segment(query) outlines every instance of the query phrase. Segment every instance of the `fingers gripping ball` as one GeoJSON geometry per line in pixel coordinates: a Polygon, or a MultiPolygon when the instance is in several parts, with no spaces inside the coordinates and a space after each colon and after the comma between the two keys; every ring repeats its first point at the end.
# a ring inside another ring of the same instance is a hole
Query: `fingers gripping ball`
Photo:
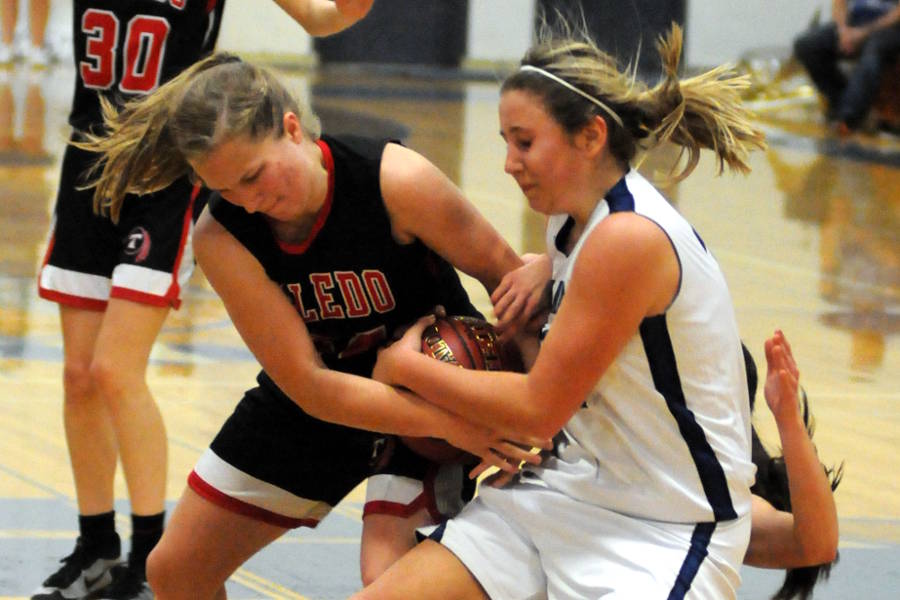
{"type": "Polygon", "coordinates": [[[503,344],[491,324],[481,319],[464,316],[439,317],[422,332],[422,352],[436,359],[470,369],[493,371],[523,371],[522,360],[514,343],[503,344]]]}
{"type": "MultiPolygon", "coordinates": [[[[500,341],[492,325],[486,321],[472,317],[457,316],[439,318],[424,330],[422,337],[422,352],[438,360],[469,369],[493,371],[523,371],[521,356],[513,343],[505,344],[500,341]]],[[[435,462],[461,462],[467,457],[467,453],[438,438],[422,437],[402,437],[403,442],[415,452],[435,462]]]]}

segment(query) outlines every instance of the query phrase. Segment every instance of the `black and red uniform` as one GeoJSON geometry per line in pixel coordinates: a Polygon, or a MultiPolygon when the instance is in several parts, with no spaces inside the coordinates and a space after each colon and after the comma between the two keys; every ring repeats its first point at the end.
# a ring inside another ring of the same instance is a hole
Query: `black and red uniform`
{"type": "MultiPolygon", "coordinates": [[[[98,156],[68,146],[65,153],[48,248],[39,278],[39,294],[44,298],[78,307],[102,310],[112,296],[159,306],[179,306],[181,290],[192,272],[194,260],[190,240],[194,217],[205,200],[205,193],[183,178],[157,194],[126,198],[118,224],[93,212],[92,190],[77,190],[85,183],[84,174],[98,156]]],[[[69,122],[74,127],[73,140],[81,132],[101,128],[100,94],[115,103],[149,93],[213,50],[220,26],[224,0],[75,0],[73,8],[73,33],[76,82],[69,122]]]]}
{"type": "MultiPolygon", "coordinates": [[[[451,314],[478,315],[452,266],[418,241],[402,245],[393,238],[390,220],[380,192],[379,174],[382,153],[388,140],[324,136],[318,141],[329,176],[328,196],[306,241],[292,246],[276,240],[263,214],[249,213],[215,195],[208,203],[212,216],[258,259],[270,279],[277,283],[303,319],[322,360],[330,369],[369,377],[379,348],[398,328],[411,323],[440,304],[451,314]]],[[[418,488],[413,497],[406,497],[406,487],[399,495],[367,499],[368,512],[407,513],[427,505],[436,519],[442,511],[433,505],[447,500],[434,497],[427,462],[384,435],[325,422],[305,414],[263,371],[257,378],[259,386],[247,392],[190,475],[189,485],[202,496],[227,508],[284,527],[313,526],[361,481],[376,473],[398,475],[418,488]]],[[[460,476],[455,494],[462,494],[460,476]]]]}

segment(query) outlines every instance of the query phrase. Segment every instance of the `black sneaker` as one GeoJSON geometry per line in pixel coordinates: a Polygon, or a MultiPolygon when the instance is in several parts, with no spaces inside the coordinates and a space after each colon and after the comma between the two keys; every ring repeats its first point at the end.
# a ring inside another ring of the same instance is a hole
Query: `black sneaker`
{"type": "Polygon", "coordinates": [[[90,592],[108,584],[111,580],[110,569],[121,562],[118,557],[110,559],[97,557],[86,551],[79,536],[73,553],[60,560],[62,567],[43,582],[42,587],[31,596],[31,600],[65,600],[81,598],[90,592]]]}
{"type": "Polygon", "coordinates": [[[125,564],[120,564],[112,567],[109,571],[112,581],[104,587],[93,591],[85,596],[83,600],[152,600],[154,596],[143,573],[125,564]]]}

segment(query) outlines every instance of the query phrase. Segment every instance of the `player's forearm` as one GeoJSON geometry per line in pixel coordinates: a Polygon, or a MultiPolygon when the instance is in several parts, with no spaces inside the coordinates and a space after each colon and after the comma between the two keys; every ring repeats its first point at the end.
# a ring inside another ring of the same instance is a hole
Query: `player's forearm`
{"type": "Polygon", "coordinates": [[[361,17],[354,14],[346,14],[338,9],[337,5],[330,0],[274,0],[288,15],[304,28],[306,32],[313,36],[327,36],[341,31],[358,21],[361,17]]]}
{"type": "Polygon", "coordinates": [[[801,419],[798,414],[795,418],[777,420],[787,471],[794,523],[794,536],[808,564],[824,564],[834,559],[838,541],[838,519],[832,491],[827,477],[801,419]]]}
{"type": "Polygon", "coordinates": [[[279,384],[289,396],[309,414],[319,419],[346,426],[378,432],[417,437],[441,437],[449,428],[457,424],[457,418],[450,413],[410,393],[367,378],[318,367],[315,372],[300,380],[290,379],[279,384]]]}

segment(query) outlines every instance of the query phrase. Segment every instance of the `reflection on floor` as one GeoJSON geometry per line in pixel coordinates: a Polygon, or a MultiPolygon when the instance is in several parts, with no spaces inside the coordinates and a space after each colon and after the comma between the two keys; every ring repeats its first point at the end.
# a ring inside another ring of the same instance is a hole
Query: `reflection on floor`
{"type": "MultiPolygon", "coordinates": [[[[900,486],[893,470],[900,429],[900,207],[900,139],[884,135],[840,141],[828,136],[810,99],[798,95],[783,102],[758,105],[771,148],[752,157],[753,172],[748,178],[714,177],[712,161],[704,161],[692,178],[666,191],[674,204],[689,218],[718,257],[729,280],[745,342],[762,362],[762,341],[776,328],[784,329],[792,341],[818,422],[816,440],[824,463],[846,462],[846,475],[837,495],[841,524],[841,559],[829,583],[817,589],[816,598],[893,598],[900,575],[900,486]]],[[[44,71],[0,70],[0,429],[0,597],[25,597],[71,548],[76,532],[74,493],[61,424],[61,344],[56,306],[36,298],[33,274],[42,257],[64,139],[72,73],[67,66],[44,71]]],[[[497,132],[496,82],[337,70],[285,74],[300,94],[312,101],[327,130],[398,137],[436,162],[520,251],[540,251],[542,219],[529,212],[513,182],[503,174],[503,148],[497,132]]],[[[171,316],[152,356],[151,385],[163,411],[171,440],[169,496],[173,503],[182,491],[185,475],[258,370],[200,272],[194,274],[183,308],[171,316]]],[[[315,531],[294,532],[257,556],[228,582],[233,598],[342,598],[359,586],[357,560],[361,495],[357,490],[315,531]]],[[[764,598],[776,588],[780,573],[747,569],[740,598],[764,598]]],[[[774,424],[764,411],[756,417],[765,440],[775,444],[774,424]]],[[[665,151],[643,165],[647,173],[668,168],[665,151]]],[[[119,515],[128,515],[125,487],[118,479],[119,515]]],[[[466,280],[481,309],[490,312],[485,294],[466,280]]]]}

